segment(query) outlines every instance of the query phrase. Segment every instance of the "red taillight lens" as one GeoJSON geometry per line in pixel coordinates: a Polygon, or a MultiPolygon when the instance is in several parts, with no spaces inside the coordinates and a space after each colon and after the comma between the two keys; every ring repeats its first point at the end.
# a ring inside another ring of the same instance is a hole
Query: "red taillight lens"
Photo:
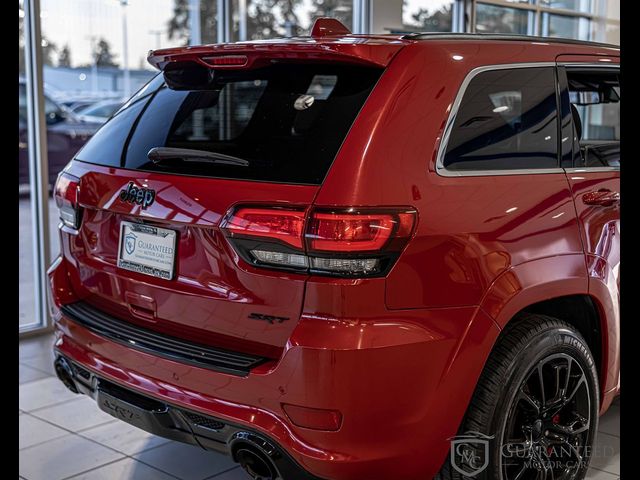
{"type": "Polygon", "coordinates": [[[399,234],[405,237],[410,234],[413,224],[413,217],[406,213],[330,213],[314,212],[311,216],[307,230],[306,236],[310,250],[316,251],[339,252],[365,252],[380,251],[389,243],[392,238],[397,238],[399,234]]]}
{"type": "Polygon", "coordinates": [[[302,242],[305,218],[305,210],[292,210],[272,208],[265,208],[243,207],[236,210],[224,219],[221,227],[234,236],[261,237],[279,241],[299,249],[304,247],[302,242]]]}
{"type": "Polygon", "coordinates": [[[202,60],[209,65],[214,66],[235,66],[233,67],[243,66],[247,65],[248,61],[248,57],[244,55],[221,55],[219,56],[212,56],[202,57],[202,60]]]}
{"type": "Polygon", "coordinates": [[[258,266],[322,274],[356,277],[386,275],[413,234],[417,216],[416,211],[410,208],[361,209],[356,208],[324,209],[290,208],[243,206],[233,209],[222,221],[221,227],[230,239],[235,249],[245,261],[258,266]]]}
{"type": "Polygon", "coordinates": [[[65,172],[61,172],[57,179],[54,191],[55,200],[60,212],[60,218],[64,225],[75,229],[79,229],[81,218],[81,211],[78,200],[80,185],[80,179],[65,172]]]}

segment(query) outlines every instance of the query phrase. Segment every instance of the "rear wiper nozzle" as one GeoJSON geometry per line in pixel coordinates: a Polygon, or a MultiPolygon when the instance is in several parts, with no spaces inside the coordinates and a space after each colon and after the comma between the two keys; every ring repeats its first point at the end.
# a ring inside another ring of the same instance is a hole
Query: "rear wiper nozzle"
{"type": "Polygon", "coordinates": [[[231,165],[238,166],[249,166],[249,161],[245,159],[219,153],[207,151],[181,148],[163,147],[155,147],[150,149],[147,155],[150,160],[155,164],[161,163],[166,160],[178,160],[188,162],[194,162],[231,165]]]}

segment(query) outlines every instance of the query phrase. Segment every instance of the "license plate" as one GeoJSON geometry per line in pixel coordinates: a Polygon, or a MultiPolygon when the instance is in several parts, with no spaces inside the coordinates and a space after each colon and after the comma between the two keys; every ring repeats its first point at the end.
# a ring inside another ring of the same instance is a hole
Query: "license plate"
{"type": "Polygon", "coordinates": [[[175,258],[176,231],[147,225],[123,221],[121,224],[117,263],[120,268],[169,280],[173,278],[175,258]]]}

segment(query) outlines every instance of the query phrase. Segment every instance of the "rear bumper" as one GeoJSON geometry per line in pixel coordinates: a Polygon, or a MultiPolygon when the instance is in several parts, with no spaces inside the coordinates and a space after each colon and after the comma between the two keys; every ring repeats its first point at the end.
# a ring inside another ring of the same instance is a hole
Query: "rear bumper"
{"type": "MultiPolygon", "coordinates": [[[[426,479],[436,475],[449,450],[449,439],[455,435],[487,355],[499,331],[491,319],[474,306],[431,310],[390,311],[355,320],[317,315],[303,314],[277,362],[260,364],[243,376],[220,372],[143,351],[105,337],[66,317],[61,310],[56,310],[56,352],[99,379],[174,408],[213,418],[227,425],[256,434],[267,440],[306,475],[335,480],[426,479]],[[331,431],[299,427],[284,413],[283,404],[341,412],[342,422],[338,430],[331,431]]],[[[50,272],[56,306],[78,300],[66,294],[64,276],[55,270],[50,272]]],[[[229,453],[231,437],[226,437],[206,448],[218,445],[229,453]]],[[[352,288],[381,288],[372,282],[352,288]]],[[[383,298],[380,292],[368,292],[368,296],[383,298]]],[[[304,478],[300,472],[290,478],[304,478]]]]}
{"type": "Polygon", "coordinates": [[[260,452],[271,460],[281,476],[285,479],[320,480],[303,469],[281,448],[272,440],[248,427],[234,424],[225,420],[160,401],[104,379],[59,354],[55,361],[61,378],[73,391],[93,397],[100,409],[118,419],[156,435],[232,456],[238,462],[237,451],[242,448],[260,452]]]}

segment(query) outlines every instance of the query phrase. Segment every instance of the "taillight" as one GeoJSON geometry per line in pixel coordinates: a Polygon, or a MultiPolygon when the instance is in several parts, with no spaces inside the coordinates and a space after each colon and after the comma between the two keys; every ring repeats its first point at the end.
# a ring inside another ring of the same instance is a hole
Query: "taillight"
{"type": "Polygon", "coordinates": [[[56,204],[59,209],[60,218],[64,225],[74,229],[78,229],[80,225],[82,212],[78,202],[80,183],[79,179],[65,172],[61,172],[58,177],[55,186],[54,193],[56,204]]]}
{"type": "Polygon", "coordinates": [[[413,233],[416,221],[416,211],[410,208],[390,208],[364,209],[356,208],[326,209],[280,208],[244,206],[233,209],[223,220],[221,227],[237,251],[244,260],[257,266],[285,269],[318,274],[352,277],[381,276],[388,272],[413,233]]]}
{"type": "Polygon", "coordinates": [[[389,242],[402,238],[406,238],[411,235],[414,221],[414,212],[372,213],[361,212],[355,213],[349,212],[345,213],[323,212],[312,212],[306,236],[310,250],[336,252],[357,252],[378,251],[384,249],[389,242]]]}
{"type": "Polygon", "coordinates": [[[244,235],[254,237],[263,237],[283,242],[297,248],[302,248],[302,238],[305,216],[304,210],[296,210],[257,208],[251,208],[250,207],[237,209],[232,215],[226,217],[224,226],[228,232],[234,235],[244,235]]]}

